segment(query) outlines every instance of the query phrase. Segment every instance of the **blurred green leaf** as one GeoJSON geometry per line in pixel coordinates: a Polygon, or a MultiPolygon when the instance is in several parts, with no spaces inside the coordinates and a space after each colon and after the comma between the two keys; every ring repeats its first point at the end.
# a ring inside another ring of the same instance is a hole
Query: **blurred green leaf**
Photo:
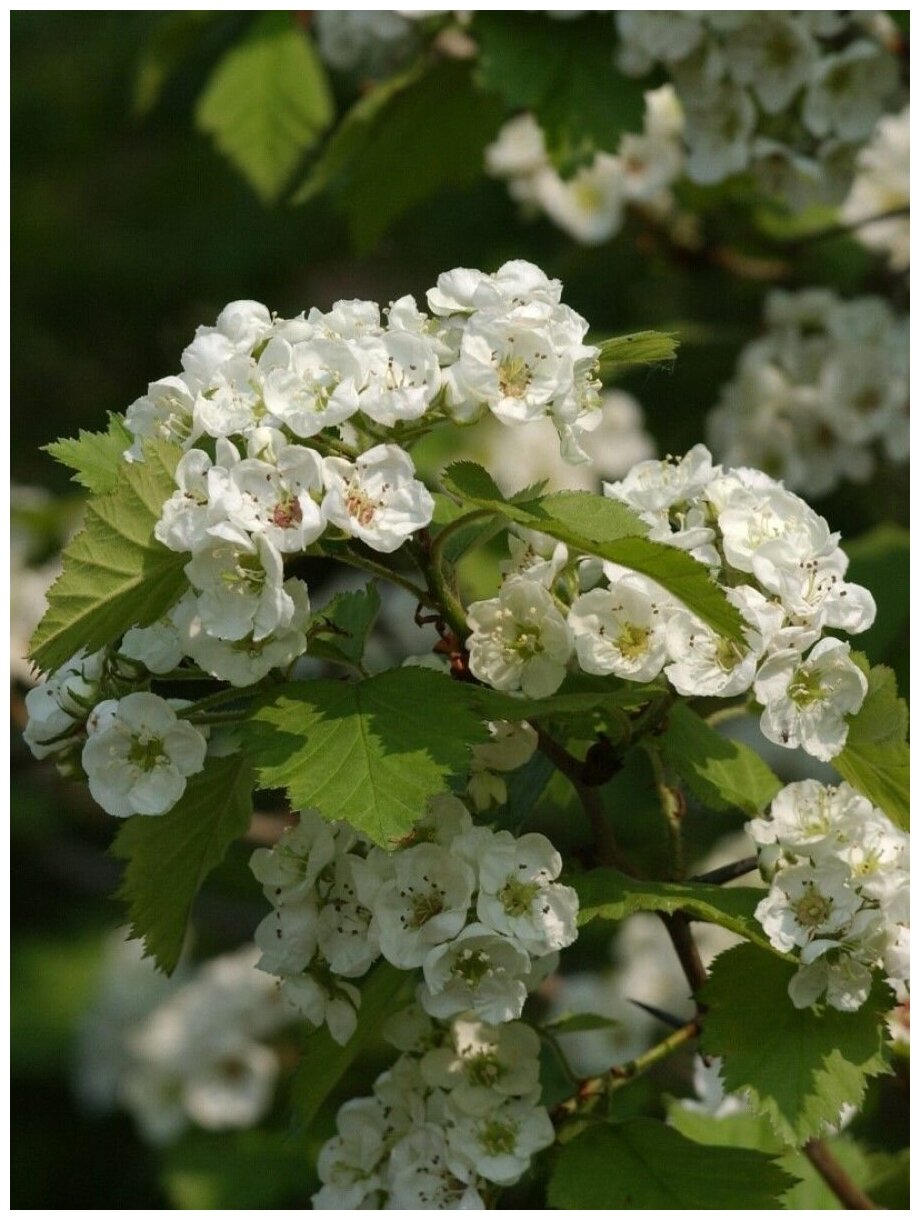
{"type": "Polygon", "coordinates": [[[907,650],[907,629],[909,609],[909,558],[910,536],[908,530],[898,525],[883,524],[855,539],[846,541],[845,550],[850,559],[847,579],[869,589],[876,601],[877,615],[873,627],[859,636],[859,647],[873,663],[887,663],[898,669],[896,662],[901,662],[906,673],[907,650]]]}
{"type": "Polygon", "coordinates": [[[704,806],[717,810],[739,809],[752,816],[762,812],[782,786],[781,782],[758,754],[748,746],[723,736],[683,704],[677,704],[670,711],[666,730],[658,740],[664,759],[677,773],[704,806]]]}
{"type": "Polygon", "coordinates": [[[216,146],[243,174],[265,203],[279,198],[302,157],[331,122],[334,114],[332,97],[324,70],[313,45],[290,12],[272,12],[259,17],[241,41],[222,58],[208,81],[196,108],[197,127],[213,138],[216,146]]]}
{"type": "Polygon", "coordinates": [[[211,1210],[305,1206],[307,1196],[316,1183],[307,1154],[302,1146],[292,1141],[284,1132],[255,1129],[242,1131],[227,1130],[218,1132],[190,1131],[163,1153],[162,1182],[173,1207],[186,1210],[211,1210]]]}
{"type": "Polygon", "coordinates": [[[217,11],[191,10],[167,14],[151,34],[140,59],[134,84],[133,101],[133,112],[140,117],[147,115],[157,104],[166,81],[197,43],[204,28],[218,15],[217,11]]]}

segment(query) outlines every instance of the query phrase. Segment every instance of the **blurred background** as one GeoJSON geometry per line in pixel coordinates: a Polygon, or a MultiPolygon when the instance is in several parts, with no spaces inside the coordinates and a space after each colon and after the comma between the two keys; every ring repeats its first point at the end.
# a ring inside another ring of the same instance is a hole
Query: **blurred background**
{"type": "MultiPolygon", "coordinates": [[[[134,107],[138,67],[161,20],[157,14],[120,12],[12,13],[12,276],[11,440],[13,480],[13,1005],[14,1207],[94,1208],[247,1205],[245,1180],[217,1185],[229,1145],[205,1135],[169,1155],[166,1175],[124,1114],[93,1115],[75,1099],[75,1047],[87,1007],[96,995],[121,911],[113,899],[119,868],[105,853],[115,827],[85,793],[33,759],[20,740],[28,672],[20,658],[59,546],[79,520],[80,491],[40,447],[60,436],[104,427],[108,411],[123,411],[153,379],[174,372],[197,324],[210,323],[227,300],[255,297],[286,316],[348,296],[386,301],[411,291],[420,301],[441,270],[462,265],[493,269],[508,258],[528,258],[565,283],[565,299],[604,336],[654,327],[679,333],[682,347],[673,369],[642,371],[618,383],[641,404],[647,433],[640,456],[680,452],[703,438],[704,415],[714,406],[742,347],[758,334],[767,290],[820,283],[843,291],[885,291],[890,284],[873,255],[845,237],[802,246],[777,270],[773,251],[746,250],[742,268],[652,241],[639,222],[630,220],[615,239],[595,248],[579,247],[544,217],[523,222],[503,183],[482,176],[470,186],[436,194],[401,217],[372,248],[356,253],[341,216],[320,198],[304,206],[265,206],[192,125],[193,103],[210,68],[250,15],[236,13],[206,27],[150,114],[139,118],[134,107]]],[[[816,503],[854,556],[850,578],[871,587],[882,609],[877,627],[860,642],[873,660],[893,664],[906,687],[906,549],[899,528],[907,519],[906,466],[888,462],[868,485],[848,484],[816,503]]],[[[213,878],[196,931],[202,948],[230,948],[247,937],[264,912],[246,871],[247,848],[240,844],[213,878]]],[[[283,1154],[274,1168],[274,1198],[256,1204],[303,1207],[309,1185],[283,1154]]],[[[528,483],[523,456],[510,462],[510,482],[528,483]]],[[[245,1132],[229,1158],[246,1163],[245,1132]]]]}

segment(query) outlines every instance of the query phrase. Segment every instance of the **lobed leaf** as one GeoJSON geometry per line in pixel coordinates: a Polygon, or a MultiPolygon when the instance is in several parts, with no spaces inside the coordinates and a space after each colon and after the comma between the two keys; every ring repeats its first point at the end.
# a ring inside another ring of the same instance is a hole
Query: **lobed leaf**
{"type": "Polygon", "coordinates": [[[180,454],[178,448],[159,441],[147,445],[145,462],[121,464],[114,492],[88,501],[84,526],[63,552],[63,571],[48,593],[48,608],[31,641],[30,654],[37,666],[48,672],[61,666],[82,647],[91,652],[113,641],[133,625],[147,626],[160,618],[188,586],[183,572],[189,556],[167,549],[154,538],[153,531],[165,501],[175,489],[173,474],[180,454]]]}
{"type": "MultiPolygon", "coordinates": [[[[907,741],[908,715],[906,702],[898,696],[894,672],[885,666],[874,666],[868,673],[868,691],[862,706],[855,715],[848,717],[849,730],[845,749],[832,760],[832,765],[846,781],[884,811],[901,829],[910,829],[910,759],[907,741]]],[[[852,659],[860,661],[860,654],[854,654],[852,659]]]]}
{"type": "Polygon", "coordinates": [[[208,758],[203,770],[190,778],[182,798],[171,811],[159,817],[133,816],[122,825],[111,849],[116,856],[127,861],[118,895],[127,903],[132,937],[144,939],[145,956],[152,956],[161,970],[170,975],[177,965],[185,939],[191,906],[205,878],[222,860],[229,846],[247,831],[252,813],[251,796],[254,780],[251,763],[244,754],[230,756],[208,758]]]}
{"type": "Polygon", "coordinates": [[[446,790],[450,778],[467,772],[470,745],[489,736],[480,716],[470,706],[462,685],[439,673],[413,666],[385,672],[360,682],[315,681],[286,685],[257,707],[250,722],[251,748],[261,787],[285,787],[295,808],[316,807],[330,821],[342,819],[383,846],[392,846],[404,838],[424,814],[429,797],[446,790]]]}
{"type": "Polygon", "coordinates": [[[62,438],[44,447],[45,451],[57,461],[74,471],[73,480],[95,494],[106,494],[115,490],[119,474],[125,463],[123,453],[133,443],[133,437],[124,426],[123,417],[110,413],[108,430],[103,433],[87,432],[81,429],[77,438],[62,438]]]}
{"type": "Polygon", "coordinates": [[[549,1187],[548,1204],[554,1209],[671,1209],[770,1209],[776,1206],[780,1195],[796,1182],[768,1154],[750,1149],[703,1146],[661,1122],[650,1118],[635,1118],[620,1122],[593,1124],[561,1147],[549,1187]]]}
{"type": "Polygon", "coordinates": [[[798,965],[751,944],[734,947],[718,956],[699,998],[706,1008],[700,1047],[704,1054],[722,1057],[722,1078],[727,1091],[747,1090],[756,1113],[766,1113],[778,1135],[788,1143],[801,1144],[838,1122],[843,1106],[861,1104],[868,1077],[888,1071],[883,1052],[884,1015],[893,1003],[888,986],[877,981],[866,1003],[856,1012],[844,1013],[830,1007],[795,1009],[786,989],[798,965]]]}
{"type": "Polygon", "coordinates": [[[311,656],[356,665],[362,661],[366,646],[368,635],[380,608],[380,599],[375,583],[370,583],[362,590],[340,594],[332,598],[328,605],[315,615],[312,627],[308,651],[311,656]]]}

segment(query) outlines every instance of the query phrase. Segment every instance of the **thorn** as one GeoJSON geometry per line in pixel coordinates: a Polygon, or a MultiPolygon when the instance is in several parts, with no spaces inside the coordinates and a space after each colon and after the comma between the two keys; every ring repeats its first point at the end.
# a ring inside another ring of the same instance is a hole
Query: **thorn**
{"type": "Polygon", "coordinates": [[[685,1018],[676,1017],[656,1007],[634,999],[628,998],[628,1002],[646,1012],[668,1026],[677,1029],[683,1028],[687,1023],[685,1018]]]}

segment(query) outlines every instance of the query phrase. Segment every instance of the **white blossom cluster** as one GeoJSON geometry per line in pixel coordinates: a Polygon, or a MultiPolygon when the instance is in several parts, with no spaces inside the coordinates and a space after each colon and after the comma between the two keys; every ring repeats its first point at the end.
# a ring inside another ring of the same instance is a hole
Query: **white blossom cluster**
{"type": "Polygon", "coordinates": [[[172,808],[185,791],[188,778],[202,770],[208,746],[207,731],[179,717],[186,701],[165,699],[146,690],[131,690],[140,675],[134,668],[103,650],[88,656],[82,651],[25,695],[29,720],[23,736],[32,753],[39,759],[54,756],[63,773],[85,775],[95,801],[112,816],[160,815],[172,808]]]}
{"type": "Polygon", "coordinates": [[[251,944],[217,957],[194,969],[183,968],[172,981],[157,973],[150,959],[142,959],[138,942],[119,939],[106,964],[103,986],[81,1029],[76,1068],[80,1098],[98,1112],[123,1107],[133,1116],[143,1136],[153,1144],[170,1143],[192,1124],[209,1130],[243,1129],[255,1125],[270,1110],[282,1064],[272,1042],[294,1016],[281,1001],[274,982],[253,969],[258,953],[251,944]]]}
{"type": "Polygon", "coordinates": [[[498,597],[472,604],[468,609],[470,670],[489,686],[542,699],[557,690],[570,668],[646,684],[663,674],[680,696],[731,697],[750,691],[762,706],[761,729],[768,740],[827,761],[843,750],[848,730],[846,717],[861,707],[868,686],[845,641],[822,634],[828,629],[853,634],[866,630],[875,619],[876,606],[868,590],[845,580],[848,559],[825,520],[781,483],[756,470],[714,465],[708,449],[698,444],[682,458],[641,462],[623,480],[605,485],[605,493],[631,507],[650,526],[650,538],[682,549],[707,566],[745,622],[743,645],[721,637],[648,578],[605,562],[600,584],[595,561],[581,564],[582,583],[594,585],[571,599],[560,576],[570,562],[566,546],[548,540],[541,553],[531,545],[515,546],[498,597]]]}
{"type": "Polygon", "coordinates": [[[318,1167],[322,1188],[313,1198],[314,1209],[390,1209],[467,1210],[488,1208],[490,1190],[517,1182],[529,1167],[532,1156],[554,1143],[554,1129],[546,1109],[540,1105],[539,1037],[531,1027],[516,1021],[494,1026],[467,1012],[446,1023],[432,1020],[417,1004],[391,1018],[383,1034],[404,1054],[373,1084],[373,1095],[344,1103],[337,1116],[337,1133],[320,1151],[318,1167]]]}
{"type": "Polygon", "coordinates": [[[684,156],[680,138],[684,124],[683,111],[672,86],[666,85],[645,95],[646,105],[643,134],[625,133],[616,154],[598,152],[591,161],[565,180],[555,169],[547,151],[543,132],[533,114],[523,113],[506,122],[484,155],[487,173],[508,182],[509,194],[529,212],[543,212],[562,230],[583,245],[600,245],[620,231],[627,207],[635,207],[661,220],[670,216],[675,204],[669,188],[684,171],[684,156]]]}
{"type": "Polygon", "coordinates": [[[884,298],[868,296],[845,301],[829,290],[816,288],[797,292],[774,291],[767,296],[765,308],[766,333],[745,347],[739,358],[735,378],[722,391],[721,400],[708,418],[708,435],[714,451],[727,463],[750,465],[771,472],[791,488],[819,496],[831,491],[843,480],[866,481],[875,469],[877,447],[893,462],[907,461],[909,444],[908,395],[909,336],[907,319],[896,315],[884,298]]]}
{"type": "Polygon", "coordinates": [[[850,192],[838,212],[843,223],[856,226],[855,235],[863,244],[888,256],[888,265],[895,271],[906,270],[910,260],[910,231],[909,216],[905,214],[909,205],[910,133],[910,110],[907,106],[898,114],[880,118],[870,139],[856,157],[856,174],[850,192]]]}
{"type": "Polygon", "coordinates": [[[772,887],[754,912],[775,948],[796,955],[802,964],[788,987],[795,1007],[809,1007],[826,994],[827,1003],[843,1012],[858,1009],[869,995],[874,970],[896,983],[909,980],[909,835],[898,829],[882,811],[845,783],[828,787],[812,779],[785,786],[773,801],[769,816],[749,822],[747,830],[757,847],[760,869],[772,887]]]}
{"type": "Polygon", "coordinates": [[[332,1038],[344,1045],[354,1032],[360,995],[354,984],[380,956],[401,970],[422,970],[418,1001],[429,1015],[442,1020],[467,1011],[494,1025],[519,1017],[529,990],[553,967],[556,953],[576,938],[577,896],[572,889],[557,882],[563,860],[544,836],[538,834],[514,835],[475,825],[460,800],[446,794],[432,799],[426,817],[415,827],[410,843],[391,853],[371,846],[343,823],[329,824],[314,811],[305,811],[273,849],[257,849],[250,864],[274,909],[257,928],[255,940],[262,953],[258,969],[282,977],[281,993],[313,1026],[327,1025],[332,1038]]]}
{"type": "Polygon", "coordinates": [[[316,10],[311,15],[319,54],[327,65],[341,71],[356,71],[374,77],[399,68],[418,44],[415,20],[429,16],[428,12],[418,12],[386,10],[316,10]]]}
{"type": "Polygon", "coordinates": [[[782,197],[794,210],[814,201],[840,202],[850,185],[855,155],[884,113],[903,104],[896,57],[889,48],[897,38],[890,19],[878,12],[648,11],[618,12],[618,68],[630,75],[642,76],[658,64],[669,73],[685,112],[686,173],[694,182],[714,184],[740,173],[751,173],[767,192],[782,197]]]}

